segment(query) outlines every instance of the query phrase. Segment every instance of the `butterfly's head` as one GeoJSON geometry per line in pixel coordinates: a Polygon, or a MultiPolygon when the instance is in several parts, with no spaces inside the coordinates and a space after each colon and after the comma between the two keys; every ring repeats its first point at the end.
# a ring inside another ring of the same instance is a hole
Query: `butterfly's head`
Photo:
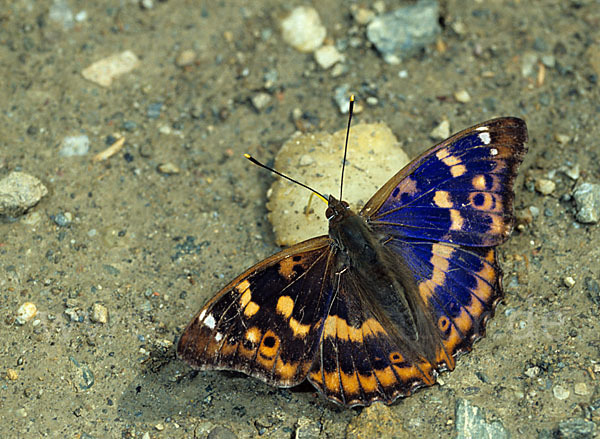
{"type": "Polygon", "coordinates": [[[336,219],[340,219],[348,215],[349,209],[349,204],[342,200],[338,200],[330,194],[328,200],[328,206],[326,210],[325,215],[328,221],[332,221],[336,219]]]}

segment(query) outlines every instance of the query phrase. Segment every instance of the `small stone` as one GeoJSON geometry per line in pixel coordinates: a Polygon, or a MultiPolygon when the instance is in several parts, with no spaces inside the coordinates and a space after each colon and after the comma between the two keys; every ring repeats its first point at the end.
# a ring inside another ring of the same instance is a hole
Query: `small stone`
{"type": "Polygon", "coordinates": [[[543,195],[548,195],[552,193],[555,189],[556,188],[556,184],[551,180],[543,178],[541,178],[536,180],[535,185],[535,189],[540,193],[543,195]]]}
{"type": "Polygon", "coordinates": [[[314,52],[314,56],[316,61],[320,67],[326,70],[328,69],[337,63],[344,61],[344,56],[332,45],[326,45],[319,48],[314,52]]]}
{"type": "Polygon", "coordinates": [[[569,288],[572,288],[575,284],[575,280],[570,276],[566,276],[563,280],[564,285],[569,288]]]}
{"type": "Polygon", "coordinates": [[[533,52],[528,52],[523,55],[521,59],[521,73],[523,77],[527,77],[531,76],[534,72],[538,61],[538,54],[533,52]]]}
{"type": "Polygon", "coordinates": [[[78,135],[76,136],[66,136],[62,141],[61,148],[59,152],[59,156],[65,157],[80,156],[84,155],[88,153],[90,148],[90,141],[88,135],[78,135]]]}
{"type": "Polygon", "coordinates": [[[353,8],[352,11],[353,17],[357,24],[361,25],[365,25],[372,21],[375,17],[375,13],[371,10],[358,6],[360,7],[353,8]]]}
{"type": "Polygon", "coordinates": [[[589,391],[586,383],[582,382],[574,384],[574,392],[575,394],[580,396],[584,396],[589,394],[589,391]]]}
{"type": "Polygon", "coordinates": [[[17,371],[13,369],[9,368],[6,373],[6,378],[11,381],[15,381],[19,378],[18,371],[17,371]]]}
{"type": "Polygon", "coordinates": [[[457,434],[455,439],[482,438],[509,439],[509,433],[500,421],[487,422],[480,408],[471,404],[468,400],[462,398],[457,400],[455,411],[456,422],[455,427],[457,434]]]}
{"type": "Polygon", "coordinates": [[[93,322],[104,324],[108,323],[108,309],[103,305],[98,303],[94,303],[91,310],[90,319],[93,322]]]}
{"type": "Polygon", "coordinates": [[[23,408],[18,408],[20,409],[15,410],[15,412],[19,417],[26,418],[28,415],[27,411],[23,408]]]}
{"type": "Polygon", "coordinates": [[[115,54],[97,61],[82,71],[82,77],[103,87],[110,87],[114,79],[135,69],[140,63],[140,62],[136,55],[129,50],[116,54],[115,54]]]}
{"type": "Polygon", "coordinates": [[[208,432],[207,439],[237,439],[237,437],[234,432],[227,428],[222,426],[216,426],[209,433],[208,432]]]}
{"type": "Polygon", "coordinates": [[[24,302],[18,309],[16,313],[16,323],[23,325],[28,322],[32,320],[37,314],[37,308],[35,304],[31,302],[24,302]]]}
{"type": "Polygon", "coordinates": [[[572,419],[568,419],[560,422],[558,426],[557,437],[564,439],[594,439],[597,427],[594,422],[579,418],[574,418],[572,419]]]}
{"type": "Polygon", "coordinates": [[[575,201],[577,211],[576,216],[577,221],[588,224],[594,224],[598,222],[600,218],[600,184],[583,183],[577,187],[573,193],[573,197],[575,201]]]}
{"type": "Polygon", "coordinates": [[[455,91],[454,96],[455,100],[460,103],[468,103],[472,100],[469,94],[466,90],[460,90],[456,92],[455,91]]]}
{"type": "Polygon", "coordinates": [[[419,0],[416,4],[399,8],[386,14],[374,18],[367,27],[367,37],[370,41],[382,55],[385,61],[391,64],[398,64],[401,59],[415,54],[430,44],[434,43],[437,36],[441,31],[439,20],[439,3],[434,0],[419,0]]]}
{"type": "Polygon", "coordinates": [[[0,216],[18,217],[34,206],[48,193],[47,189],[39,179],[23,172],[12,172],[0,181],[0,216]]]}
{"type": "Polygon", "coordinates": [[[322,426],[320,422],[316,421],[302,415],[296,422],[296,428],[294,438],[297,439],[318,439],[320,436],[322,426]]]}
{"type": "Polygon", "coordinates": [[[175,62],[177,66],[182,67],[188,66],[193,64],[196,59],[196,52],[193,50],[185,50],[181,52],[180,52],[176,58],[175,62]]]}
{"type": "Polygon", "coordinates": [[[163,174],[170,175],[180,174],[180,169],[174,164],[170,162],[166,162],[168,163],[159,164],[157,168],[158,171],[163,174]]]}
{"type": "Polygon", "coordinates": [[[159,423],[155,425],[155,429],[159,431],[163,431],[165,428],[164,424],[160,423],[159,423]]]}
{"type": "Polygon", "coordinates": [[[348,84],[343,84],[335,88],[334,93],[334,98],[333,96],[334,101],[338,107],[341,114],[348,114],[349,108],[350,88],[348,84]]]}
{"type": "Polygon", "coordinates": [[[72,215],[69,211],[64,213],[60,212],[53,217],[54,222],[60,227],[65,227],[69,225],[72,221],[72,215]]]}
{"type": "Polygon", "coordinates": [[[151,9],[154,7],[154,3],[153,0],[140,0],[140,6],[144,9],[151,9]]]}
{"type": "Polygon", "coordinates": [[[540,374],[541,370],[538,366],[531,366],[533,367],[529,367],[525,372],[525,375],[531,378],[538,376],[540,374]]]}
{"type": "Polygon", "coordinates": [[[255,94],[251,99],[252,104],[257,111],[259,112],[266,108],[269,104],[270,103],[272,98],[269,94],[264,92],[260,92],[260,93],[255,94]]]}
{"type": "Polygon", "coordinates": [[[569,143],[570,139],[571,138],[567,135],[563,134],[555,133],[554,137],[557,142],[562,145],[569,143]]]}
{"type": "Polygon", "coordinates": [[[142,436],[142,439],[151,439],[151,437],[149,433],[150,432],[144,432],[142,436]]]}
{"type": "Polygon", "coordinates": [[[447,119],[445,120],[444,120],[430,132],[430,137],[437,140],[444,140],[450,136],[450,123],[447,119]]]}
{"type": "Polygon", "coordinates": [[[579,164],[575,164],[573,167],[567,168],[563,171],[570,179],[574,180],[578,180],[580,176],[580,168],[579,164]]]}
{"type": "Polygon", "coordinates": [[[567,399],[570,395],[570,391],[564,387],[560,385],[557,385],[553,387],[553,391],[554,397],[558,399],[559,400],[563,400],[567,399]]]}
{"type": "Polygon", "coordinates": [[[301,52],[311,52],[321,46],[326,36],[326,28],[322,25],[318,13],[315,8],[304,6],[300,6],[293,9],[289,15],[281,21],[282,36],[285,42],[301,52]]]}

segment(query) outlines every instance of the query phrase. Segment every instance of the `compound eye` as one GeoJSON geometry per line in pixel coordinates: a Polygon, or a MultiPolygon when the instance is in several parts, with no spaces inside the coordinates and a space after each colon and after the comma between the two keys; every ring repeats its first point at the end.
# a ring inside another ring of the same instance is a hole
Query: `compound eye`
{"type": "Polygon", "coordinates": [[[334,210],[330,207],[329,206],[326,210],[325,215],[328,220],[330,220],[334,215],[334,210]]]}

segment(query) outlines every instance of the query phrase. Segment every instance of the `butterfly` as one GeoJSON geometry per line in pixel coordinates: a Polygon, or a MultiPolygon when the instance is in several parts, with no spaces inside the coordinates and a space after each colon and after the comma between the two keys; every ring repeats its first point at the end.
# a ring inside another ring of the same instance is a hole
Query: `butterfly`
{"type": "Polygon", "coordinates": [[[328,235],[313,238],[283,250],[253,266],[228,284],[198,312],[181,336],[177,349],[178,357],[200,370],[235,370],[279,387],[291,387],[307,380],[329,400],[350,407],[380,401],[390,404],[420,387],[434,385],[439,372],[454,369],[457,355],[471,350],[473,343],[484,335],[486,324],[503,296],[501,277],[495,247],[507,240],[513,228],[514,181],[527,149],[527,129],[524,120],[511,117],[496,118],[459,132],[417,157],[382,186],[357,214],[345,202],[329,195],[327,202],[328,235]]]}

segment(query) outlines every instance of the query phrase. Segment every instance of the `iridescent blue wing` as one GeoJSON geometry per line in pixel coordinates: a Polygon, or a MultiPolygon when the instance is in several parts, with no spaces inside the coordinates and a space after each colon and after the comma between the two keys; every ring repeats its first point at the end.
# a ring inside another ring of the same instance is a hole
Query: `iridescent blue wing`
{"type": "Polygon", "coordinates": [[[497,245],[505,241],[512,230],[513,216],[513,185],[517,170],[526,152],[527,131],[525,122],[516,118],[499,118],[474,126],[455,135],[427,151],[399,172],[374,195],[361,212],[377,230],[401,238],[429,239],[462,245],[487,247],[497,245]]]}
{"type": "Polygon", "coordinates": [[[499,118],[474,126],[455,135],[427,151],[404,168],[376,193],[361,212],[385,245],[401,258],[411,271],[424,304],[429,308],[441,335],[444,352],[440,352],[438,368],[454,368],[453,356],[470,349],[474,341],[483,335],[486,321],[493,313],[496,303],[502,298],[501,271],[497,263],[494,247],[507,239],[512,229],[513,221],[513,187],[518,168],[526,152],[527,131],[525,122],[516,118],[499,118]]]}

